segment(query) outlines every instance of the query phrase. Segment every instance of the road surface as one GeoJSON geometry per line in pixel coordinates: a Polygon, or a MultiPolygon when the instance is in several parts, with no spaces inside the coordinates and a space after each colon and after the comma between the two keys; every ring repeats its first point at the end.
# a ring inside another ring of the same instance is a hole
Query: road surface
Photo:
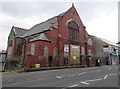
{"type": "Polygon", "coordinates": [[[29,72],[17,73],[10,73],[12,74],[3,73],[2,79],[3,77],[2,87],[35,87],[58,87],[62,89],[66,89],[76,87],[117,87],[119,86],[118,75],[119,74],[118,67],[116,66],[102,66],[98,67],[93,67],[79,68],[61,69],[54,70],[40,71],[29,72]]]}

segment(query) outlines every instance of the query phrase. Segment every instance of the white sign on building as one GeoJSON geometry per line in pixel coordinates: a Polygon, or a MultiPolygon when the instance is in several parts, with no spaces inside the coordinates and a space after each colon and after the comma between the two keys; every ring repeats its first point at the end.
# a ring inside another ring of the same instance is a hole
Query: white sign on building
{"type": "Polygon", "coordinates": [[[103,47],[103,52],[108,53],[109,52],[109,48],[107,47],[103,47]]]}
{"type": "Polygon", "coordinates": [[[64,52],[69,52],[69,46],[66,44],[64,44],[64,52]]]}

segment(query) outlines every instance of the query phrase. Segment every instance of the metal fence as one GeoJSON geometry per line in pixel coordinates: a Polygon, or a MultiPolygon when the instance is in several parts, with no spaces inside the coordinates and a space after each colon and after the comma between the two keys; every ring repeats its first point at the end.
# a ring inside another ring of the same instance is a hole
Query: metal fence
{"type": "Polygon", "coordinates": [[[0,53],[0,71],[4,71],[5,66],[6,62],[6,57],[7,57],[6,53],[0,53]]]}

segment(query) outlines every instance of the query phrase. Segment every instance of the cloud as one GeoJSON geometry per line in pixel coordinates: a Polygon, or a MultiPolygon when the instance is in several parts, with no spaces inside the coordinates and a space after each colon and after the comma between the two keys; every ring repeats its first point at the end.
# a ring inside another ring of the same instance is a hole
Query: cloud
{"type": "Polygon", "coordinates": [[[83,2],[79,3],[75,3],[76,5],[77,10],[83,22],[83,23],[86,27],[89,34],[94,35],[99,37],[104,38],[111,41],[116,42],[114,43],[118,42],[118,8],[117,10],[118,6],[118,3],[116,2],[83,2]]]}
{"type": "Polygon", "coordinates": [[[29,17],[34,15],[45,16],[42,14],[47,14],[47,16],[49,12],[50,15],[53,14],[55,15],[56,13],[60,13],[60,11],[61,11],[65,8],[67,7],[67,9],[69,8],[67,4],[69,3],[64,3],[60,2],[62,3],[50,2],[45,2],[47,3],[43,2],[18,2],[20,3],[16,2],[6,2],[8,3],[4,2],[2,4],[2,12],[3,12],[12,16],[19,17],[29,17]],[[57,10],[56,8],[57,6],[57,10]]]}
{"type": "Polygon", "coordinates": [[[90,0],[92,1],[88,0],[43,0],[45,1],[41,0],[16,0],[18,1],[14,0],[1,0],[1,2],[72,2],[70,3],[77,2],[118,2],[120,0],[90,0]]]}
{"type": "MultiPolygon", "coordinates": [[[[5,50],[6,50],[7,44],[7,39],[10,32],[12,26],[15,26],[24,28],[28,29],[35,25],[36,24],[41,22],[45,20],[44,18],[40,18],[37,16],[33,16],[26,18],[22,18],[21,20],[21,17],[16,17],[12,16],[2,13],[0,13],[0,18],[1,16],[0,21],[0,40],[4,42],[0,42],[0,50],[4,49],[5,50]]],[[[48,17],[45,15],[43,15],[47,17],[46,18],[48,17]]]]}
{"type": "Polygon", "coordinates": [[[28,29],[37,24],[46,20],[63,12],[64,11],[66,11],[69,7],[68,8],[69,4],[67,3],[60,3],[52,2],[46,3],[42,2],[44,3],[38,2],[2,2],[0,6],[1,6],[0,15],[0,40],[4,40],[4,42],[0,42],[0,50],[4,49],[5,51],[7,47],[7,39],[10,32],[12,26],[15,26],[24,28],[28,29]],[[57,6],[57,10],[56,8],[57,6]]]}
{"type": "Polygon", "coordinates": [[[117,43],[118,41],[118,11],[116,10],[111,13],[111,14],[103,16],[99,18],[96,18],[86,23],[86,25],[88,33],[99,37],[102,38],[112,41],[117,43]]]}
{"type": "MultiPolygon", "coordinates": [[[[7,45],[7,39],[10,32],[12,26],[16,26],[28,29],[37,24],[48,19],[61,13],[68,10],[71,6],[72,5],[71,2],[35,2],[31,2],[27,1],[29,2],[4,2],[0,3],[0,26],[0,40],[4,42],[0,42],[0,50],[5,49],[6,49],[7,45]]],[[[75,6],[84,24],[87,28],[88,33],[91,34],[98,36],[98,37],[102,37],[109,40],[116,42],[117,24],[117,20],[116,22],[117,16],[117,12],[116,7],[117,9],[117,3],[115,2],[100,2],[102,3],[96,2],[75,2],[75,6]],[[113,35],[115,36],[111,36],[111,34],[113,35]],[[114,32],[113,30],[114,28],[114,32]],[[104,31],[104,35],[103,33],[104,31]]]]}
{"type": "Polygon", "coordinates": [[[93,19],[102,17],[103,15],[107,15],[106,16],[110,14],[119,7],[117,7],[118,3],[116,2],[78,2],[80,3],[75,3],[75,6],[80,16],[83,21],[83,23],[89,21],[89,20],[93,20],[93,19]]]}

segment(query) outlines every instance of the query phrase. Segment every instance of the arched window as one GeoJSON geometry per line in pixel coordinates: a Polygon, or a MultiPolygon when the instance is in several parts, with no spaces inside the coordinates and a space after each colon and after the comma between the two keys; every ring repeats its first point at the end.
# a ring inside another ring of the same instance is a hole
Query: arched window
{"type": "Polygon", "coordinates": [[[69,39],[72,40],[79,40],[80,35],[79,32],[79,28],[75,21],[72,21],[68,23],[68,29],[69,39]]]}

